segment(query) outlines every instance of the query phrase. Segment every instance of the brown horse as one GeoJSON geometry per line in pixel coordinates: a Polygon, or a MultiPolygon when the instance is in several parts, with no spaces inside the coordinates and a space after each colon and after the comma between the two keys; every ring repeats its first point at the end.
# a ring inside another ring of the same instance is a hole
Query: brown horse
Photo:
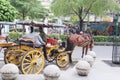
{"type": "Polygon", "coordinates": [[[67,50],[69,50],[73,51],[73,50],[75,46],[79,46],[82,47],[82,59],[84,55],[84,50],[85,52],[85,56],[87,54],[89,47],[91,51],[93,46],[94,46],[94,42],[91,36],[87,34],[81,35],[76,34],[72,34],[68,37],[67,42],[67,50]]]}

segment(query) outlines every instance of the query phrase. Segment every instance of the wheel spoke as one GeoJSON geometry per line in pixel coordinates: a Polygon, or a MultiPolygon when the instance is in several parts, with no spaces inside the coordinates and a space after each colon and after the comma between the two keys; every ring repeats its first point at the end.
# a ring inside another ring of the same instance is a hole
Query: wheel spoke
{"type": "Polygon", "coordinates": [[[30,65],[26,66],[24,66],[24,70],[26,70],[30,68],[32,66],[30,65]]]}
{"type": "Polygon", "coordinates": [[[34,66],[34,72],[36,73],[38,71],[38,67],[36,66],[34,66]]]}
{"type": "Polygon", "coordinates": [[[34,69],[32,65],[30,68],[30,74],[32,74],[34,69]]]}
{"type": "Polygon", "coordinates": [[[31,58],[31,55],[27,55],[26,58],[29,58],[31,61],[32,56],[31,58]]]}
{"type": "Polygon", "coordinates": [[[25,65],[30,65],[30,63],[25,63],[22,65],[27,66],[25,65]]]}
{"type": "Polygon", "coordinates": [[[25,61],[29,63],[31,62],[31,61],[27,59],[25,59],[24,63],[25,61]]]}
{"type": "Polygon", "coordinates": [[[31,72],[31,68],[32,67],[28,68],[26,72],[29,74],[30,70],[31,72]]]}

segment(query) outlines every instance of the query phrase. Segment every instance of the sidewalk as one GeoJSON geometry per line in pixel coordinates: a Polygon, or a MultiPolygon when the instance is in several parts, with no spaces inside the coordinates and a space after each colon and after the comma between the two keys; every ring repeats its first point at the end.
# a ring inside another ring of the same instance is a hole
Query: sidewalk
{"type": "Polygon", "coordinates": [[[89,74],[87,74],[89,75],[85,77],[77,75],[75,68],[69,68],[67,71],[63,72],[60,78],[60,80],[120,80],[120,67],[112,67],[101,60],[104,60],[102,59],[96,59],[96,61],[95,61],[93,66],[92,66],[89,74]]]}

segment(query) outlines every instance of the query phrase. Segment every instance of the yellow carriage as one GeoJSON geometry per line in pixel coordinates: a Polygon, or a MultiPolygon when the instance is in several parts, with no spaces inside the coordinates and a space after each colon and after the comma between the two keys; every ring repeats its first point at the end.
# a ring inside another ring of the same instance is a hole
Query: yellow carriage
{"type": "MultiPolygon", "coordinates": [[[[44,56],[43,48],[41,47],[35,47],[34,44],[34,39],[26,38],[22,38],[20,39],[19,39],[18,43],[9,42],[3,43],[0,44],[0,47],[6,47],[7,49],[5,51],[4,56],[4,60],[6,64],[9,63],[13,63],[17,65],[20,69],[23,74],[38,74],[42,71],[45,66],[46,62],[50,62],[55,60],[56,64],[60,67],[66,67],[69,63],[69,55],[68,53],[70,52],[65,51],[65,49],[63,46],[61,49],[59,44],[56,44],[48,46],[48,44],[46,45],[47,59],[48,57],[47,61],[44,56]]],[[[36,23],[38,24],[32,22],[28,23],[29,22],[25,23],[21,22],[23,23],[18,23],[24,25],[29,25],[41,27],[43,26],[48,27],[53,26],[51,25],[47,25],[39,23],[36,23]]]]}

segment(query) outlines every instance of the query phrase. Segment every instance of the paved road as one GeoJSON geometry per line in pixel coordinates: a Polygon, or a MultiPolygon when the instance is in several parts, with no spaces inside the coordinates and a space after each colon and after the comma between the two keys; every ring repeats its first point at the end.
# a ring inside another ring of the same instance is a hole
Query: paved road
{"type": "MultiPolygon", "coordinates": [[[[107,58],[112,59],[112,46],[94,46],[93,51],[95,51],[95,52],[97,56],[97,58],[107,58]]],[[[80,47],[76,47],[73,52],[72,56],[73,60],[79,60],[81,56],[82,52],[82,49],[80,47]]]]}

